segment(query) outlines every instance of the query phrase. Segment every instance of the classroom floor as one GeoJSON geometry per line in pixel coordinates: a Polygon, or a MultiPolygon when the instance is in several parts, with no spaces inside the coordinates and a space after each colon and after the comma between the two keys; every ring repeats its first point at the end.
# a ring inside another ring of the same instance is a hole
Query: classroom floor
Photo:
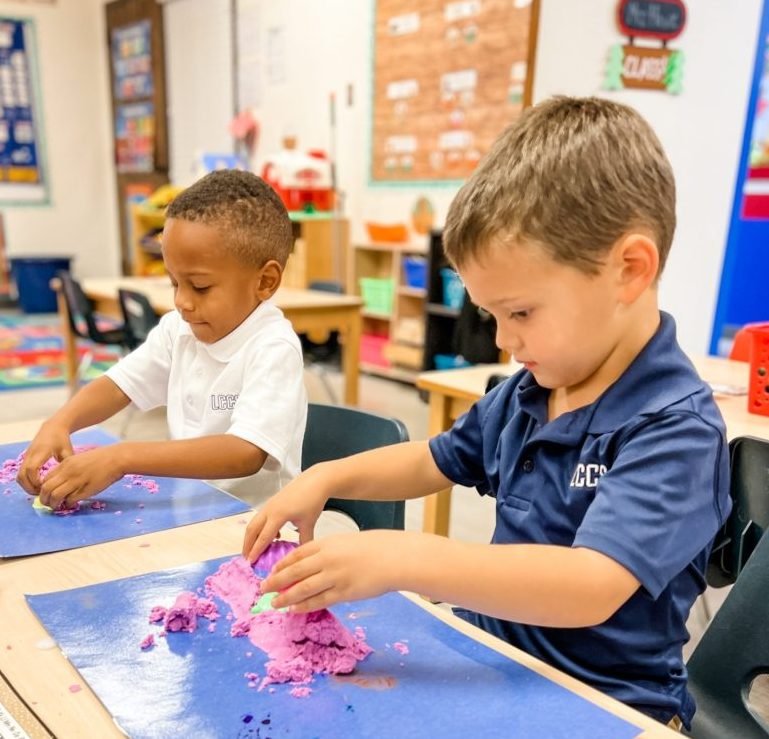
{"type": "MultiPolygon", "coordinates": [[[[428,409],[413,386],[361,374],[359,407],[398,418],[407,426],[410,438],[414,440],[427,438],[428,409]]],[[[453,493],[450,536],[470,542],[489,542],[494,526],[494,500],[487,496],[481,497],[474,490],[456,486],[453,493]]],[[[67,388],[48,388],[36,390],[22,390],[3,393],[0,404],[0,423],[36,419],[43,420],[63,404],[68,398],[67,388]]],[[[101,425],[105,430],[116,435],[124,433],[126,439],[141,440],[168,438],[164,408],[144,414],[135,413],[127,420],[125,411],[101,425]]],[[[701,603],[696,603],[687,625],[691,638],[684,648],[684,655],[687,659],[704,631],[705,621],[701,603]]],[[[306,370],[305,377],[309,400],[313,402],[332,402],[317,372],[306,370]]],[[[764,680],[763,676],[756,681],[752,697],[760,712],[769,718],[769,680],[764,680]]],[[[421,530],[423,505],[421,501],[408,501],[406,505],[406,528],[412,530],[421,530]]],[[[338,370],[330,367],[326,369],[326,377],[338,398],[342,397],[343,377],[338,370]]],[[[725,598],[728,588],[717,590],[709,589],[705,596],[712,615],[725,598]]],[[[332,519],[319,531],[320,535],[348,528],[348,523],[332,519]]]]}

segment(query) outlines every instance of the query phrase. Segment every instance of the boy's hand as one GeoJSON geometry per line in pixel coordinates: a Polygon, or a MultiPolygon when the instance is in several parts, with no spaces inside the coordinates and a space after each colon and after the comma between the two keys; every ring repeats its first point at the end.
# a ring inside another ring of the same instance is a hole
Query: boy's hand
{"type": "Polygon", "coordinates": [[[322,609],[342,601],[357,600],[378,596],[397,587],[397,575],[401,566],[398,559],[404,555],[399,539],[404,532],[377,530],[357,533],[337,535],[310,542],[291,552],[276,564],[272,572],[262,583],[261,592],[281,592],[272,602],[274,608],[289,607],[292,612],[301,613],[322,609]]]}
{"type": "Polygon", "coordinates": [[[242,551],[243,557],[253,564],[266,547],[279,535],[279,531],[288,521],[297,527],[301,544],[312,541],[314,533],[314,526],[328,498],[322,491],[322,486],[318,483],[313,469],[301,475],[271,498],[254,516],[247,526],[242,551]]]}
{"type": "Polygon", "coordinates": [[[17,482],[28,494],[37,495],[40,491],[41,481],[39,477],[39,468],[43,465],[52,457],[60,462],[73,455],[73,450],[68,429],[58,426],[43,425],[25,452],[23,462],[17,475],[17,482]]]}
{"type": "Polygon", "coordinates": [[[59,465],[48,472],[40,485],[39,492],[40,502],[56,510],[63,505],[68,508],[73,507],[76,502],[95,495],[123,476],[123,472],[117,461],[116,444],[90,450],[66,457],[59,465]]]}

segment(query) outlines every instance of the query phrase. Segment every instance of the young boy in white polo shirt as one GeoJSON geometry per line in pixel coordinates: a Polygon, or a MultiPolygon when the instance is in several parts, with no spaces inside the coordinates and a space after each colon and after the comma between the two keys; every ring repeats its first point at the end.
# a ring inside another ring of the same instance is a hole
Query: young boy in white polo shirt
{"type": "Polygon", "coordinates": [[[106,375],[85,386],[42,427],[30,445],[18,477],[20,485],[50,507],[70,506],[101,491],[127,473],[208,479],[226,478],[224,486],[256,507],[299,473],[307,407],[301,346],[289,322],[272,302],[292,245],[292,229],[285,207],[272,189],[252,173],[230,170],[211,173],[180,194],[169,206],[162,241],[163,259],[174,288],[176,310],[164,315],[145,343],[109,370],[106,375]],[[70,433],[111,417],[132,402],[143,411],[166,404],[171,441],[123,442],[73,455],[70,433]],[[52,455],[62,462],[40,481],[38,468],[52,455]]]}

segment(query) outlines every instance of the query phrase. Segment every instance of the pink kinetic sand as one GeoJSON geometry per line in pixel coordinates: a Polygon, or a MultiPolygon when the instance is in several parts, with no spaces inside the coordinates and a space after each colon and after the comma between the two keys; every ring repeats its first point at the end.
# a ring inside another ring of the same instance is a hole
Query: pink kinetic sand
{"type": "MultiPolygon", "coordinates": [[[[26,451],[18,455],[15,459],[9,459],[5,460],[0,468],[0,483],[15,482],[25,457],[26,451]]],[[[59,464],[55,458],[51,457],[39,468],[38,474],[42,480],[48,472],[59,464]]],[[[72,448],[75,454],[93,449],[97,445],[79,445],[72,448]]]]}
{"type": "MultiPolygon", "coordinates": [[[[214,575],[205,580],[205,595],[219,598],[231,608],[232,623],[230,633],[232,637],[247,636],[251,643],[267,653],[266,675],[261,682],[260,689],[271,683],[306,683],[311,681],[316,673],[343,674],[352,672],[358,663],[373,651],[366,643],[362,630],[352,633],[329,611],[325,609],[306,614],[295,614],[273,610],[255,614],[251,613],[251,607],[259,597],[261,580],[244,558],[236,557],[222,564],[214,575]]],[[[197,603],[207,600],[198,598],[192,593],[187,592],[179,595],[175,603],[165,615],[164,622],[168,631],[195,630],[195,615],[204,615],[196,610],[197,603]]],[[[158,621],[162,606],[156,606],[149,615],[152,622],[158,621]]]]}
{"type": "Polygon", "coordinates": [[[158,623],[164,620],[168,609],[162,606],[154,606],[151,610],[149,616],[149,623],[158,623]]]}
{"type": "Polygon", "coordinates": [[[262,682],[262,687],[270,683],[294,682],[299,683],[309,682],[316,673],[348,673],[372,651],[363,639],[347,630],[329,610],[322,610],[307,614],[296,614],[274,611],[252,614],[250,608],[259,596],[260,579],[244,559],[235,558],[222,564],[215,574],[205,580],[206,593],[221,598],[231,607],[236,619],[231,632],[247,633],[250,641],[269,655],[270,659],[266,665],[267,675],[262,682]]]}
{"type": "MultiPolygon", "coordinates": [[[[17,458],[5,460],[0,467],[0,484],[15,482],[27,451],[23,451],[17,458]]],[[[126,487],[141,486],[151,494],[157,493],[159,488],[157,482],[137,474],[125,475],[129,483],[126,487]]],[[[41,480],[59,463],[55,458],[51,457],[39,468],[38,473],[41,480]]],[[[53,512],[61,516],[66,516],[75,513],[81,509],[81,502],[77,501],[71,508],[60,508],[53,512]]],[[[78,454],[96,448],[98,445],[80,445],[73,447],[73,453],[78,454]]],[[[99,501],[93,501],[90,505],[91,510],[103,510],[107,507],[106,503],[99,501]]],[[[12,494],[13,490],[7,489],[4,494],[12,494]]],[[[115,511],[115,515],[120,515],[123,511],[115,511]]],[[[141,523],[141,519],[136,519],[136,523],[141,523]]],[[[143,508],[143,503],[138,505],[143,508]]]]}
{"type": "Polygon", "coordinates": [[[140,649],[145,650],[149,649],[155,646],[155,639],[153,634],[149,634],[140,642],[140,649]]]}
{"type": "Polygon", "coordinates": [[[197,598],[194,593],[188,592],[183,592],[177,598],[174,604],[167,610],[164,620],[165,631],[172,632],[184,631],[191,632],[195,631],[197,624],[197,614],[196,610],[197,598]]]}

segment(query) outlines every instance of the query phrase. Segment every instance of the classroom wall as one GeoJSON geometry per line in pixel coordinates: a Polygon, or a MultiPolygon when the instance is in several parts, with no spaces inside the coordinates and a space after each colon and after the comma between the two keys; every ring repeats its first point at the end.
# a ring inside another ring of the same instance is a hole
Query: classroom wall
{"type": "MultiPolygon", "coordinates": [[[[716,0],[687,0],[687,25],[682,35],[670,45],[685,52],[683,91],[679,96],[639,90],[627,90],[606,95],[636,107],[654,126],[672,163],[677,182],[677,232],[660,288],[661,305],[676,317],[682,344],[691,351],[704,352],[708,349],[733,198],[762,5],[761,0],[743,0],[726,3],[716,0]]],[[[618,40],[612,15],[617,0],[593,0],[589,3],[573,3],[566,0],[542,0],[539,52],[535,78],[535,100],[559,93],[584,95],[597,93],[603,69],[606,50],[618,40]]]]}
{"type": "MultiPolygon", "coordinates": [[[[625,91],[607,95],[637,107],[655,127],[669,155],[678,179],[678,229],[671,257],[661,285],[661,304],[677,317],[680,337],[686,349],[703,353],[707,349],[726,235],[750,81],[761,0],[724,3],[720,0],[688,0],[688,27],[671,45],[684,50],[686,57],[683,93],[678,96],[646,91],[625,91]]],[[[371,81],[371,34],[373,2],[332,0],[316,3],[306,0],[239,0],[259,10],[250,14],[264,62],[271,29],[283,29],[283,81],[271,82],[263,67],[253,71],[260,76],[260,101],[256,111],[262,125],[257,162],[278,149],[283,135],[297,134],[300,148],[336,148],[339,184],[346,196],[345,210],[353,219],[353,239],[365,240],[364,221],[405,221],[417,196],[426,193],[435,206],[438,222],[442,221],[456,188],[372,187],[368,185],[368,157],[371,81]],[[337,97],[337,128],[334,142],[330,134],[328,97],[333,90],[337,97]],[[353,103],[346,104],[347,84],[353,87],[353,103]]],[[[534,88],[535,101],[553,94],[599,94],[608,47],[622,41],[613,21],[618,0],[542,0],[534,88]]]]}
{"type": "Polygon", "coordinates": [[[50,205],[0,208],[4,216],[7,248],[9,256],[52,255],[77,255],[72,267],[79,276],[119,274],[119,254],[110,122],[108,65],[105,37],[103,0],[60,0],[53,5],[7,1],[0,6],[0,15],[35,19],[44,126],[44,136],[50,197],[50,205]]]}

